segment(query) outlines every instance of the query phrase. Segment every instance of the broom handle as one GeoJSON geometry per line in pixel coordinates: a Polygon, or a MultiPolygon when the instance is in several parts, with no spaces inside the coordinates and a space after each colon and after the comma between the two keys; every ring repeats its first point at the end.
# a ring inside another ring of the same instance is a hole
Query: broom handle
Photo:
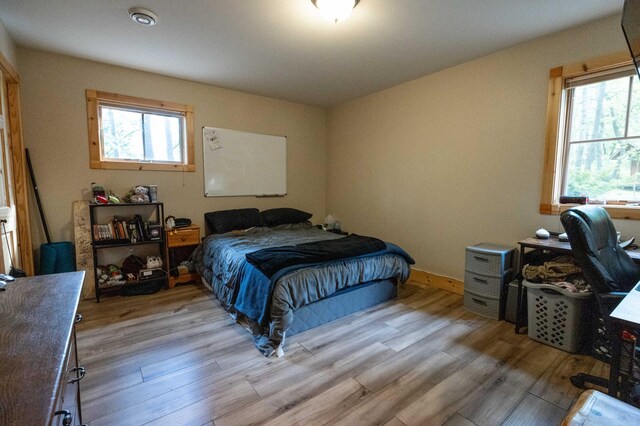
{"type": "Polygon", "coordinates": [[[49,233],[40,198],[39,193],[38,187],[36,182],[33,170],[28,148],[25,148],[26,156],[27,163],[30,176],[34,189],[39,212],[46,237],[47,243],[51,242],[49,233]]]}

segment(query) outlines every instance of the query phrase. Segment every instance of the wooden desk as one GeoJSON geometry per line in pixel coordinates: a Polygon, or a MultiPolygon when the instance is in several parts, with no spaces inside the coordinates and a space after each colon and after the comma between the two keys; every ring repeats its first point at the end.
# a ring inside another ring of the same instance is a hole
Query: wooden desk
{"type": "MultiPolygon", "coordinates": [[[[640,328],[640,284],[639,282],[618,305],[610,315],[612,330],[611,334],[617,341],[612,343],[609,385],[608,391],[609,395],[629,403],[631,402],[629,397],[632,389],[633,375],[633,365],[629,366],[629,362],[623,363],[623,343],[622,334],[625,329],[635,330],[637,332],[640,328]]],[[[635,347],[638,342],[631,342],[631,348],[635,347]]]]}
{"type": "Polygon", "coordinates": [[[7,284],[6,290],[0,292],[0,341],[2,345],[0,358],[0,424],[5,425],[31,424],[36,425],[64,424],[61,417],[68,412],[67,417],[73,426],[81,424],[79,381],[84,374],[76,364],[75,331],[76,313],[85,272],[66,273],[20,278],[7,284]],[[63,414],[55,414],[64,410],[63,414]]]}
{"type": "MultiPolygon", "coordinates": [[[[561,254],[567,254],[571,253],[571,247],[569,242],[563,242],[559,241],[558,237],[552,236],[548,239],[528,238],[518,242],[520,247],[519,266],[520,270],[523,268],[526,249],[540,249],[549,252],[553,252],[561,254]]],[[[518,290],[516,310],[515,332],[519,334],[521,329],[525,324],[523,304],[526,303],[526,294],[523,294],[522,282],[518,282],[518,290]]],[[[636,263],[640,263],[640,250],[628,250],[627,253],[636,263]]]]}

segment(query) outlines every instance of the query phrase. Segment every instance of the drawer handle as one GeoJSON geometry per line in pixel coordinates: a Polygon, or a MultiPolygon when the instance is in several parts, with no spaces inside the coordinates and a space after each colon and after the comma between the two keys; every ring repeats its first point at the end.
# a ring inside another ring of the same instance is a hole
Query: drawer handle
{"type": "Polygon", "coordinates": [[[472,299],[473,301],[477,303],[482,305],[487,306],[487,302],[479,299],[473,298],[472,299]]]}
{"type": "Polygon", "coordinates": [[[84,367],[77,367],[70,370],[70,373],[77,372],[78,372],[78,377],[67,382],[70,384],[72,384],[78,382],[84,378],[86,371],[84,367]]]}
{"type": "Polygon", "coordinates": [[[473,280],[480,283],[487,284],[488,284],[488,281],[484,279],[476,278],[478,277],[473,277],[473,280]]]}
{"type": "Polygon", "coordinates": [[[83,317],[81,313],[77,313],[75,319],[75,323],[78,323],[82,321],[83,317]]]}
{"type": "Polygon", "coordinates": [[[72,416],[69,410],[59,410],[54,413],[55,416],[62,415],[63,415],[62,425],[65,426],[71,426],[72,424],[72,416]]]}
{"type": "Polygon", "coordinates": [[[478,260],[476,261],[484,262],[488,262],[489,260],[490,259],[478,256],[474,256],[474,259],[478,260]]]}

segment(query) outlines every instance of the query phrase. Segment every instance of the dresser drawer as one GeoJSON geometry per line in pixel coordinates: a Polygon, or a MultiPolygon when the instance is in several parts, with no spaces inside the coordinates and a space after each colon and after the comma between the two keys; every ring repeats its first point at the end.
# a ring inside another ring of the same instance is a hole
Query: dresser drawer
{"type": "Polygon", "coordinates": [[[464,296],[464,305],[466,309],[479,315],[496,320],[500,320],[500,300],[472,293],[465,289],[464,296]]]}
{"type": "Polygon", "coordinates": [[[490,254],[474,252],[467,249],[465,260],[465,269],[480,274],[498,276],[502,275],[502,256],[490,254]]]}
{"type": "Polygon", "coordinates": [[[511,268],[514,250],[504,250],[500,251],[489,248],[492,245],[486,244],[482,245],[467,247],[465,257],[465,269],[472,272],[484,275],[501,276],[505,273],[507,269],[511,268]]]}
{"type": "Polygon", "coordinates": [[[477,294],[489,297],[496,298],[500,297],[503,281],[503,277],[481,275],[470,271],[465,271],[464,289],[477,294]]]}
{"type": "Polygon", "coordinates": [[[175,247],[191,245],[196,245],[200,244],[200,235],[199,228],[185,228],[181,229],[175,229],[167,232],[167,247],[175,247]]]}
{"type": "Polygon", "coordinates": [[[67,354],[64,371],[63,379],[61,383],[61,393],[56,408],[56,414],[54,417],[53,425],[60,426],[65,425],[65,418],[71,419],[71,426],[81,425],[82,422],[80,408],[80,393],[79,382],[85,376],[84,368],[78,366],[75,332],[75,329],[73,334],[67,354]]]}

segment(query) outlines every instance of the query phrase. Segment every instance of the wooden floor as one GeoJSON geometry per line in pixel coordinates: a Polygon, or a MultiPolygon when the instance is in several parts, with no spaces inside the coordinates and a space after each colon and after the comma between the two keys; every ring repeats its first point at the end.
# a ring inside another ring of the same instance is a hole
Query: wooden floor
{"type": "Polygon", "coordinates": [[[470,425],[558,425],[579,391],[571,386],[567,377],[578,371],[606,374],[606,365],[585,356],[575,356],[535,342],[522,335],[515,335],[511,324],[481,318],[464,310],[461,296],[411,282],[401,291],[398,299],[288,338],[283,358],[264,358],[256,349],[248,332],[233,322],[209,292],[199,285],[188,285],[146,296],[104,298],[100,304],[84,300],[79,307],[85,319],[79,324],[77,338],[81,364],[88,369],[81,385],[84,422],[93,425],[202,425],[293,424],[470,425]]]}

